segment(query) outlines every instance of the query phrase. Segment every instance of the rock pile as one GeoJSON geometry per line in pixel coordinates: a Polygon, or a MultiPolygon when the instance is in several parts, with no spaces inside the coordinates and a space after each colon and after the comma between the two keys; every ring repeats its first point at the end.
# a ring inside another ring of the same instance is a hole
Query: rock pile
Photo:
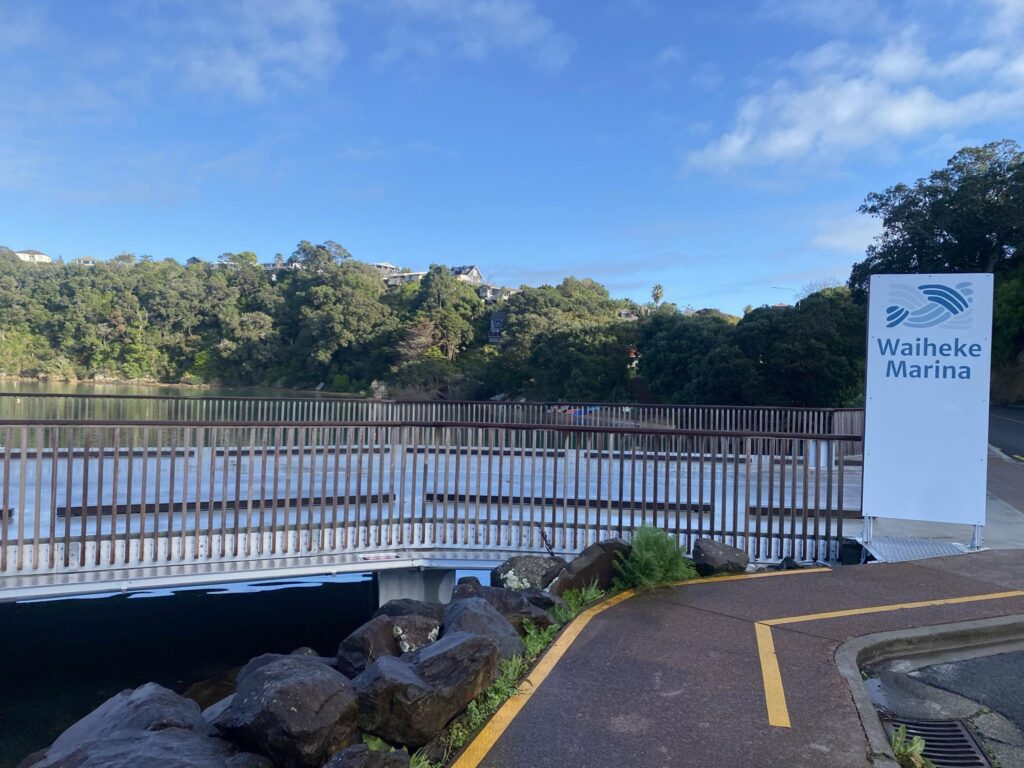
{"type": "Polygon", "coordinates": [[[369,621],[341,641],[336,657],[326,658],[305,647],[288,655],[271,653],[252,658],[233,678],[222,676],[192,687],[196,698],[210,705],[204,710],[194,701],[153,683],[118,694],[66,730],[49,748],[26,758],[18,768],[135,768],[142,765],[169,768],[400,768],[409,764],[409,752],[434,744],[451,721],[498,677],[498,660],[522,654],[528,624],[542,629],[555,623],[547,611],[562,604],[560,593],[595,582],[604,589],[611,585],[615,555],[630,551],[626,542],[611,540],[590,546],[571,563],[555,557],[513,557],[491,572],[491,587],[470,578],[457,585],[447,606],[403,599],[384,604],[369,621]],[[363,733],[373,735],[401,749],[391,752],[374,751],[361,742],[363,733]],[[211,704],[213,693],[224,696],[211,704]]]}

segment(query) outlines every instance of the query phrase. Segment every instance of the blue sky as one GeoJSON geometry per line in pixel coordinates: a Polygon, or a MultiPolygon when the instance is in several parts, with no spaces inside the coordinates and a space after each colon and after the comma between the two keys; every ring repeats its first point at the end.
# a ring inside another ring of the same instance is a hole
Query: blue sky
{"type": "Polygon", "coordinates": [[[790,301],[806,284],[845,279],[879,225],[855,212],[866,193],[928,174],[962,146],[1018,136],[1024,103],[1024,0],[760,0],[708,3],[679,0],[123,0],[0,0],[0,244],[63,256],[108,258],[122,251],[180,259],[253,249],[266,261],[302,240],[338,240],[358,258],[421,268],[432,262],[478,265],[492,281],[511,285],[553,282],[568,274],[602,280],[615,295],[644,300],[659,281],[668,301],[740,311],[744,305],[790,301]]]}

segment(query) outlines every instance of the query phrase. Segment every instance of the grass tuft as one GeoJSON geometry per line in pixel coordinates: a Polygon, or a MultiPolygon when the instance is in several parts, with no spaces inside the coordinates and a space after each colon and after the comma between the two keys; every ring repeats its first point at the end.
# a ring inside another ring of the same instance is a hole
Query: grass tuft
{"type": "Polygon", "coordinates": [[[524,657],[528,662],[532,662],[550,645],[560,628],[560,624],[553,624],[544,629],[538,629],[534,623],[528,619],[523,622],[526,635],[522,638],[525,650],[524,657]]]}
{"type": "MultiPolygon", "coordinates": [[[[561,627],[577,616],[586,605],[605,595],[594,583],[586,588],[568,591],[562,595],[566,607],[558,606],[550,612],[556,623],[546,629],[538,629],[530,620],[524,621],[525,635],[523,639],[525,653],[523,657],[517,656],[499,662],[499,677],[472,702],[450,725],[446,743],[449,754],[453,754],[467,744],[504,703],[518,691],[519,684],[529,671],[530,665],[553,641],[561,627]]],[[[413,768],[433,768],[432,764],[425,763],[419,766],[413,763],[413,768]]]]}

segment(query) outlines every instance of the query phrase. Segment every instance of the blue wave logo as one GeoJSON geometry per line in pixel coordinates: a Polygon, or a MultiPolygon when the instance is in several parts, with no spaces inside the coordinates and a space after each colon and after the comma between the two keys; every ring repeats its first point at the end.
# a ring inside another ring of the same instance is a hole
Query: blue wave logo
{"type": "Polygon", "coordinates": [[[886,320],[888,329],[901,325],[913,328],[929,328],[944,324],[952,328],[966,328],[971,326],[973,291],[970,282],[960,282],[953,288],[945,285],[933,284],[923,284],[915,288],[905,285],[899,285],[891,287],[889,299],[892,303],[886,308],[886,320]]]}

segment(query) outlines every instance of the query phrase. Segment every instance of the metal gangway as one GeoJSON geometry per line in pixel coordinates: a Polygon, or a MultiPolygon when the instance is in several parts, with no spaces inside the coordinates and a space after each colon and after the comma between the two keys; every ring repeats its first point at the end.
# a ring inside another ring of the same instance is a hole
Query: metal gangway
{"type": "Polygon", "coordinates": [[[835,418],[818,424],[829,431],[700,429],[654,426],[415,419],[421,410],[396,411],[377,419],[321,419],[312,411],[302,419],[96,419],[84,406],[77,418],[0,419],[0,600],[303,575],[419,568],[470,568],[491,565],[514,553],[574,554],[599,539],[630,536],[640,525],[657,525],[689,549],[697,538],[710,537],[743,548],[757,561],[833,559],[846,519],[860,516],[860,433],[831,432],[835,418]]]}

